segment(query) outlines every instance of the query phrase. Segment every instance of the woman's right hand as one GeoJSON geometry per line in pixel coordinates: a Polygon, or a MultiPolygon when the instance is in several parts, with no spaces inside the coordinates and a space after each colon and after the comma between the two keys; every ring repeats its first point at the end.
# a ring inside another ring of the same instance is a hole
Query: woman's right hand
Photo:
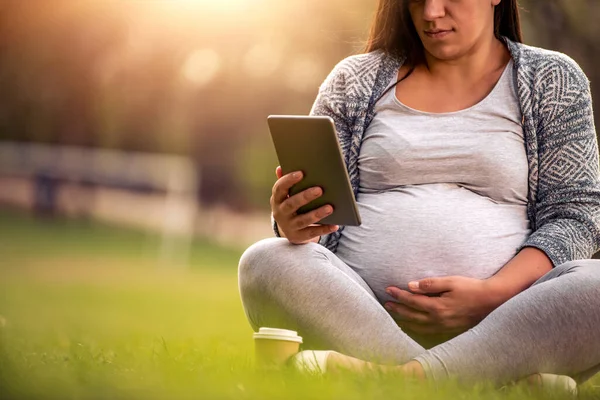
{"type": "Polygon", "coordinates": [[[276,169],[277,180],[273,187],[270,201],[272,213],[281,234],[294,244],[304,244],[312,241],[322,235],[328,234],[339,229],[338,225],[320,225],[314,224],[333,212],[332,206],[328,204],[304,214],[297,214],[297,210],[322,195],[322,189],[319,187],[310,188],[295,195],[290,197],[289,192],[291,187],[302,180],[303,176],[301,172],[296,177],[293,172],[284,176],[280,166],[276,169]]]}

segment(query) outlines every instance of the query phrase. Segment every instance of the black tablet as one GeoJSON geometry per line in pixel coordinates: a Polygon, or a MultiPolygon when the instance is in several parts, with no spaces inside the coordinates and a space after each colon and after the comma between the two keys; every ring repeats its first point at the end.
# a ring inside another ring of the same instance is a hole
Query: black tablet
{"type": "Polygon", "coordinates": [[[272,139],[281,168],[284,175],[296,171],[302,171],[304,175],[303,180],[292,187],[288,193],[292,196],[313,186],[320,186],[323,190],[323,195],[302,207],[298,210],[298,214],[306,213],[327,204],[332,205],[334,212],[316,223],[323,224],[360,226],[361,221],[357,206],[335,128],[334,122],[330,117],[322,116],[305,116],[273,115],[268,117],[268,123],[272,139]]]}

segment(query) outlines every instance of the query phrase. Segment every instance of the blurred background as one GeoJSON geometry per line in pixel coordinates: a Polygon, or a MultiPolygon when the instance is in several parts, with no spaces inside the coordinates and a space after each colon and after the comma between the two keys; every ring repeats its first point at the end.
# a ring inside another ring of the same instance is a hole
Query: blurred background
{"type": "MultiPolygon", "coordinates": [[[[376,1],[354,0],[220,0],[96,0],[1,0],[0,9],[0,206],[34,210],[39,214],[98,219],[171,234],[210,236],[221,242],[246,245],[271,234],[268,217],[270,190],[275,180],[277,160],[264,119],[270,114],[308,114],[319,85],[334,65],[343,58],[362,51],[376,1]]],[[[599,70],[600,47],[599,32],[600,1],[592,0],[522,0],[525,42],[565,52],[579,62],[590,78],[595,96],[600,97],[599,70]]]]}

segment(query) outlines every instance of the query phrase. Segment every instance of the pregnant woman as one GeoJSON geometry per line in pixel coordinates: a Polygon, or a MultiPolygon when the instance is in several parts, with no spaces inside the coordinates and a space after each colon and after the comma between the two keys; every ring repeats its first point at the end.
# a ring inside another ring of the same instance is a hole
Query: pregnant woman
{"type": "Polygon", "coordinates": [[[303,177],[278,171],[271,199],[274,237],[255,243],[243,253],[239,265],[239,287],[245,312],[254,330],[266,326],[297,330],[305,339],[305,349],[327,350],[326,368],[383,365],[435,381],[453,376],[466,381],[490,381],[502,384],[540,373],[572,376],[581,383],[600,370],[600,261],[590,260],[600,244],[600,191],[598,151],[588,79],[574,61],[563,54],[522,45],[517,0],[380,0],[366,52],[341,61],[322,84],[311,114],[333,117],[363,222],[359,227],[314,224],[332,211],[328,205],[302,216],[296,210],[321,195],[319,187],[289,197],[288,190],[303,177]]]}

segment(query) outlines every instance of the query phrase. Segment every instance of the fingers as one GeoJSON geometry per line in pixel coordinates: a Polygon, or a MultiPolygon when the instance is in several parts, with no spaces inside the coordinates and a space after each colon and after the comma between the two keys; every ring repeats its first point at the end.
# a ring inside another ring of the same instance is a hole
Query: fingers
{"type": "Polygon", "coordinates": [[[310,226],[299,231],[295,234],[294,238],[290,240],[293,243],[303,243],[315,237],[322,236],[334,232],[340,227],[336,225],[318,225],[316,226],[310,226]]]}
{"type": "Polygon", "coordinates": [[[280,230],[284,231],[287,238],[293,243],[304,243],[316,237],[325,235],[334,232],[340,228],[336,225],[314,225],[327,216],[333,213],[333,207],[328,204],[310,212],[299,215],[297,213],[298,209],[323,195],[323,190],[319,187],[313,187],[305,190],[290,197],[289,192],[292,187],[303,179],[303,175],[301,171],[296,171],[300,174],[293,173],[282,175],[281,167],[276,167],[276,174],[279,178],[273,187],[273,192],[271,198],[271,206],[274,218],[277,222],[280,230]]]}
{"type": "MultiPolygon", "coordinates": [[[[273,189],[272,204],[272,209],[282,216],[292,216],[301,207],[322,196],[323,190],[319,187],[313,187],[305,190],[293,196],[289,197],[289,191],[293,185],[302,180],[302,174],[300,171],[300,178],[296,177],[295,173],[288,174],[279,179],[275,184],[273,189]]],[[[311,223],[319,221],[322,217],[319,219],[310,219],[304,226],[308,225],[311,223]]],[[[329,213],[330,213],[334,210],[331,209],[329,213]]]]}
{"type": "Polygon", "coordinates": [[[386,293],[387,293],[396,299],[398,302],[416,310],[427,313],[429,313],[437,310],[437,305],[435,302],[435,300],[424,295],[417,294],[413,294],[409,292],[393,287],[386,289],[386,293]]]}
{"type": "Polygon", "coordinates": [[[331,205],[326,205],[310,212],[293,217],[290,223],[292,227],[298,230],[302,229],[318,222],[333,212],[333,209],[331,205]]]}
{"type": "Polygon", "coordinates": [[[303,176],[302,172],[298,171],[296,172],[287,174],[283,176],[277,180],[273,187],[272,194],[272,206],[276,206],[280,204],[288,198],[290,188],[294,185],[302,180],[303,176]]]}
{"type": "Polygon", "coordinates": [[[296,216],[291,219],[288,226],[295,231],[293,238],[292,243],[298,242],[302,243],[318,236],[322,236],[334,232],[340,228],[336,225],[319,225],[314,224],[332,213],[333,209],[330,205],[326,205],[308,213],[296,216]]]}
{"type": "Polygon", "coordinates": [[[431,294],[442,293],[452,290],[454,281],[452,277],[437,277],[435,278],[426,278],[419,281],[410,282],[408,285],[410,290],[415,293],[427,293],[431,294]]]}
{"type": "Polygon", "coordinates": [[[430,315],[426,313],[421,312],[409,307],[402,304],[391,302],[387,302],[385,305],[386,310],[388,310],[394,319],[398,320],[423,324],[428,324],[433,322],[430,315]]]}
{"type": "MultiPolygon", "coordinates": [[[[295,213],[299,208],[322,196],[323,190],[319,187],[312,187],[286,199],[281,203],[280,208],[281,212],[286,215],[291,215],[295,213]]],[[[318,221],[318,219],[315,221],[314,222],[318,221]]]]}

